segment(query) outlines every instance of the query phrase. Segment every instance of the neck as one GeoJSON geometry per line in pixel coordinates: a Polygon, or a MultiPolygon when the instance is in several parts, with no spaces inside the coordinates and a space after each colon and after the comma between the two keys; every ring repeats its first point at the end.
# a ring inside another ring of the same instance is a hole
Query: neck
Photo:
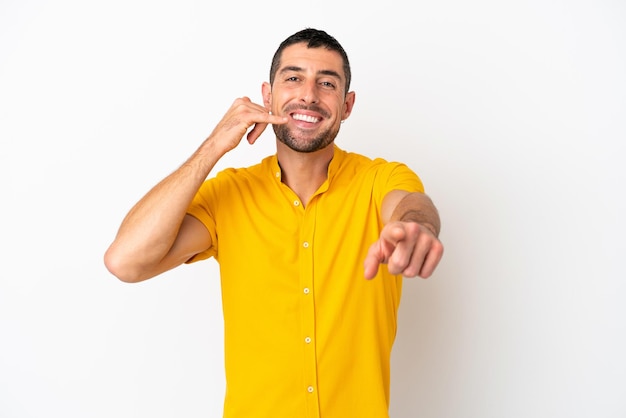
{"type": "Polygon", "coordinates": [[[310,153],[305,153],[294,151],[277,140],[277,155],[282,173],[282,182],[288,186],[299,198],[302,204],[306,205],[312,196],[328,177],[328,166],[334,155],[334,146],[332,143],[323,149],[310,153]]]}

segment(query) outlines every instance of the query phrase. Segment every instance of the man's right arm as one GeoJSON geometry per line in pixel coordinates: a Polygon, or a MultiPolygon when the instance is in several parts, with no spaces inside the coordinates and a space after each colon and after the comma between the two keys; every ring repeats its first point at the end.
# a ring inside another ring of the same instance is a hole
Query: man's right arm
{"type": "Polygon", "coordinates": [[[237,146],[250,127],[253,129],[247,134],[248,142],[253,144],[269,123],[285,123],[287,119],[270,114],[263,106],[252,103],[249,99],[244,97],[236,100],[211,134],[191,157],[179,168],[151,189],[129,212],[124,219],[113,242],[107,250],[104,257],[105,265],[110,272],[121,280],[127,282],[139,282],[158,275],[183,263],[212,245],[210,234],[200,221],[186,213],[193,198],[219,159],[226,153],[237,146]]]}

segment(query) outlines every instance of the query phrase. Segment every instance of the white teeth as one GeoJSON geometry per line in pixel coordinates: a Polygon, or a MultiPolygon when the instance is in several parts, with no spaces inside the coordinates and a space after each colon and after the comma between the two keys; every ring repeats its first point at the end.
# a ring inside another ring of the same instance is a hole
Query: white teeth
{"type": "Polygon", "coordinates": [[[313,123],[314,123],[318,122],[318,118],[313,117],[311,116],[300,114],[294,114],[293,117],[294,119],[308,122],[313,123]]]}

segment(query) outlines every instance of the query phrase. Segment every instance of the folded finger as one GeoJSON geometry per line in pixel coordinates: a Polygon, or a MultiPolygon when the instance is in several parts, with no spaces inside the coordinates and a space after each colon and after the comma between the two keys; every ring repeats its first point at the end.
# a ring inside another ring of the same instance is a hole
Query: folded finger
{"type": "Polygon", "coordinates": [[[419,276],[423,278],[427,278],[431,276],[441,259],[443,254],[443,247],[439,241],[436,241],[431,247],[426,255],[419,273],[419,276]]]}

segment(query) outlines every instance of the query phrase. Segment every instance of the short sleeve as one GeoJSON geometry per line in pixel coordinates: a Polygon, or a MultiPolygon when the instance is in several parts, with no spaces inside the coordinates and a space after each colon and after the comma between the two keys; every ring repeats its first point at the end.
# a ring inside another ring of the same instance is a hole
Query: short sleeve
{"type": "Polygon", "coordinates": [[[186,212],[200,221],[207,229],[211,237],[212,246],[202,252],[197,254],[185,263],[191,263],[209,258],[217,255],[218,241],[216,230],[215,213],[216,210],[215,205],[217,201],[217,190],[218,183],[216,178],[205,181],[194,197],[186,212]]]}
{"type": "Polygon", "coordinates": [[[385,162],[381,160],[381,164],[377,166],[376,180],[374,186],[374,194],[379,204],[385,196],[390,192],[394,190],[401,190],[409,192],[417,192],[424,193],[424,188],[421,180],[417,174],[404,163],[392,162],[385,162]]]}

